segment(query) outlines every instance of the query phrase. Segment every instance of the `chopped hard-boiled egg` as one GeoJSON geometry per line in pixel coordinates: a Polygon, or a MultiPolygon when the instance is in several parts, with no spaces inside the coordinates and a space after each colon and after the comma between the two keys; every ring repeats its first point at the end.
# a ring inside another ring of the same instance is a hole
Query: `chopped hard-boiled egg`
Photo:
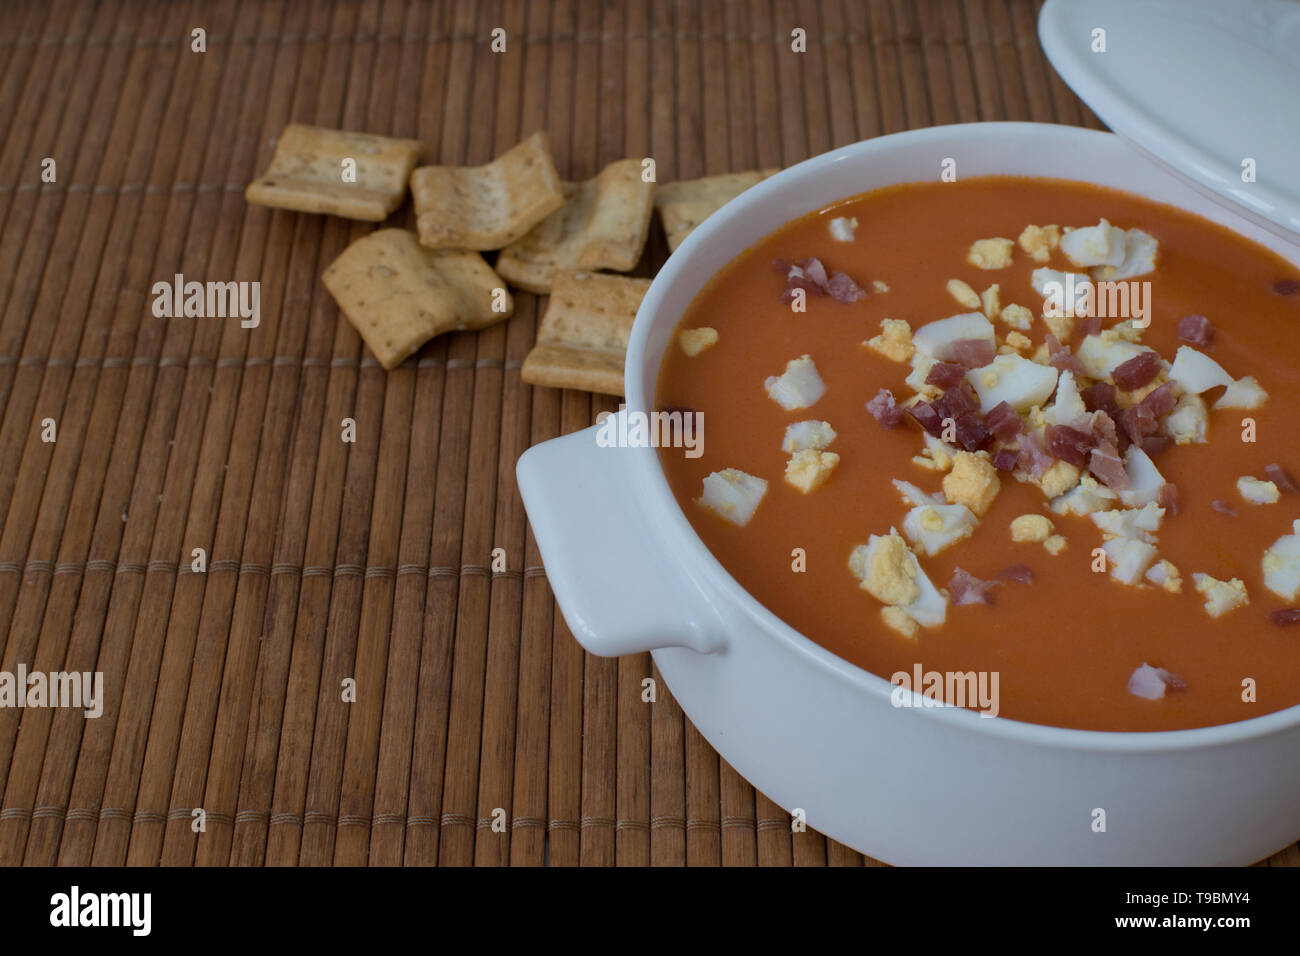
{"type": "Polygon", "coordinates": [[[1111,329],[1104,332],[1086,336],[1079,345],[1075,353],[1089,377],[1104,380],[1109,379],[1115,368],[1140,354],[1154,350],[1124,339],[1111,329]]]}
{"type": "Polygon", "coordinates": [[[981,339],[996,345],[995,329],[989,319],[980,312],[968,312],[927,323],[913,332],[912,340],[916,348],[936,360],[944,361],[953,358],[953,346],[960,341],[981,339]]]}
{"type": "Polygon", "coordinates": [[[1166,481],[1149,456],[1135,445],[1131,445],[1125,452],[1125,466],[1129,479],[1129,486],[1120,493],[1121,500],[1127,507],[1139,507],[1157,500],[1161,488],[1166,481]]]}
{"type": "Polygon", "coordinates": [[[981,298],[970,285],[962,280],[956,278],[948,280],[946,287],[949,294],[961,305],[971,309],[980,309],[982,305],[981,298]]]}
{"type": "Polygon", "coordinates": [[[1044,420],[1047,424],[1073,426],[1081,419],[1089,414],[1077,386],[1074,374],[1068,370],[1060,372],[1053,403],[1044,410],[1044,420]]]}
{"type": "Polygon", "coordinates": [[[678,337],[679,344],[685,354],[691,357],[696,357],[705,350],[716,344],[719,339],[718,331],[710,327],[697,328],[681,330],[678,337]]]}
{"type": "Polygon", "coordinates": [[[976,240],[969,249],[967,256],[967,260],[970,264],[982,269],[991,270],[1006,268],[1012,264],[1012,255],[1013,241],[1005,238],[996,237],[976,240]]]}
{"type": "Polygon", "coordinates": [[[1075,265],[1083,267],[1104,266],[1119,266],[1124,260],[1126,252],[1126,236],[1124,230],[1113,226],[1104,217],[1097,225],[1073,229],[1062,236],[1059,242],[1060,249],[1075,265]]]}
{"type": "Polygon", "coordinates": [[[732,467],[709,475],[703,481],[702,497],[696,499],[696,503],[711,510],[730,523],[741,526],[749,522],[767,489],[767,481],[732,467]]]}
{"type": "Polygon", "coordinates": [[[787,410],[792,410],[809,407],[817,401],[825,392],[825,385],[817,371],[815,364],[808,354],[790,361],[782,375],[769,377],[765,383],[766,390],[771,398],[787,410]]]}
{"type": "Polygon", "coordinates": [[[1116,267],[1101,266],[1093,270],[1094,276],[1101,280],[1113,281],[1133,278],[1153,272],[1156,265],[1155,261],[1159,243],[1153,236],[1139,229],[1132,228],[1125,231],[1125,254],[1122,262],[1116,267]]]}
{"type": "Polygon", "coordinates": [[[1265,552],[1262,563],[1265,586],[1273,593],[1289,602],[1295,601],[1300,594],[1300,519],[1293,521],[1293,533],[1279,537],[1265,552]]]}
{"type": "Polygon", "coordinates": [[[1099,511],[1110,509],[1118,498],[1117,492],[1098,482],[1088,474],[1083,474],[1073,488],[1063,494],[1053,498],[1051,506],[1054,513],[1087,516],[1099,511]]]}
{"type": "Polygon", "coordinates": [[[1249,604],[1249,598],[1244,582],[1236,578],[1225,581],[1217,579],[1203,572],[1193,574],[1196,590],[1205,597],[1204,609],[1212,617],[1217,618],[1239,607],[1249,604]]]}
{"type": "Polygon", "coordinates": [[[1015,354],[997,355],[989,365],[970,370],[966,377],[980,398],[981,413],[986,413],[1003,400],[1020,412],[1026,411],[1032,406],[1040,404],[1050,396],[1057,385],[1058,371],[1054,366],[1040,364],[1015,354]]]}
{"type": "Polygon", "coordinates": [[[1268,398],[1267,392],[1262,388],[1254,377],[1246,376],[1234,381],[1228,386],[1223,394],[1214,404],[1213,409],[1233,409],[1252,410],[1261,407],[1268,398]]]}
{"type": "Polygon", "coordinates": [[[1011,303],[1002,308],[999,314],[1000,319],[1015,330],[1021,332],[1028,331],[1032,326],[1034,314],[1031,310],[1022,305],[1011,303]]]}
{"type": "Polygon", "coordinates": [[[933,556],[971,535],[977,524],[976,516],[963,504],[922,504],[911,509],[903,518],[903,532],[919,553],[926,556],[933,556]]]}
{"type": "Polygon", "coordinates": [[[853,241],[858,224],[856,217],[836,217],[831,219],[829,226],[830,235],[835,241],[846,242],[853,241]]]}
{"type": "Polygon", "coordinates": [[[1202,443],[1206,441],[1208,414],[1206,403],[1199,395],[1187,393],[1180,397],[1174,409],[1164,420],[1164,430],[1177,444],[1202,443]]]}
{"type": "Polygon", "coordinates": [[[1166,511],[1153,502],[1137,508],[1097,511],[1090,514],[1091,519],[1106,536],[1128,538],[1154,543],[1154,535],[1159,530],[1166,511]]]}
{"type": "Polygon", "coordinates": [[[983,311],[991,320],[997,317],[1000,311],[1000,286],[995,283],[979,294],[980,303],[983,311]]]}
{"type": "Polygon", "coordinates": [[[806,494],[810,493],[826,481],[840,460],[840,456],[836,453],[811,449],[805,449],[795,453],[789,460],[783,476],[786,482],[806,494]]]}
{"type": "Polygon", "coordinates": [[[1040,226],[1034,225],[1027,225],[1018,238],[1018,243],[1021,249],[1037,263],[1044,263],[1049,262],[1052,250],[1059,246],[1061,237],[1061,228],[1057,225],[1040,226]]]}
{"type": "Polygon", "coordinates": [[[910,326],[905,320],[886,318],[881,321],[881,333],[863,343],[863,344],[892,361],[905,362],[912,358],[915,350],[910,326]]]}
{"type": "Polygon", "coordinates": [[[884,604],[902,606],[907,606],[921,597],[921,588],[917,579],[923,574],[916,559],[897,530],[891,528],[889,535],[871,535],[867,544],[856,546],[849,559],[849,567],[861,581],[861,586],[884,604]]]}
{"type": "Polygon", "coordinates": [[[1277,503],[1280,499],[1280,492],[1274,481],[1257,479],[1251,476],[1242,476],[1237,479],[1236,486],[1239,493],[1245,500],[1253,504],[1270,504],[1277,503]]]}
{"type": "Polygon", "coordinates": [[[1031,274],[1031,285],[1038,294],[1044,298],[1043,315],[1072,316],[1077,314],[1084,298],[1091,295],[1093,286],[1092,280],[1087,274],[1065,272],[1044,267],[1033,270],[1031,274]]]}
{"type": "Polygon", "coordinates": [[[912,459],[913,463],[929,471],[945,472],[952,467],[952,457],[957,448],[925,432],[923,436],[926,447],[923,454],[912,459]]]}
{"type": "Polygon", "coordinates": [[[1037,485],[1048,499],[1057,499],[1079,483],[1083,474],[1077,466],[1058,459],[1040,475],[1036,477],[1026,472],[1018,471],[1014,473],[1017,480],[1037,485]]]}
{"type": "Polygon", "coordinates": [[[1148,542],[1134,538],[1117,537],[1104,542],[1102,546],[1109,560],[1111,576],[1116,580],[1129,585],[1135,585],[1141,582],[1144,574],[1157,555],[1156,547],[1148,542]]]}
{"type": "Polygon", "coordinates": [[[1178,348],[1173,364],[1169,371],[1169,380],[1179,383],[1186,392],[1197,394],[1218,386],[1231,386],[1235,381],[1218,362],[1201,352],[1184,344],[1178,348]]]}
{"type": "Polygon", "coordinates": [[[1171,593],[1180,593],[1182,588],[1182,578],[1176,566],[1166,559],[1160,559],[1147,570],[1144,576],[1147,581],[1171,593]]]}
{"type": "Polygon", "coordinates": [[[871,535],[868,544],[856,547],[848,560],[850,568],[861,581],[861,586],[884,604],[898,606],[923,627],[938,627],[946,619],[947,595],[936,588],[921,568],[917,559],[896,529],[891,528],[888,535],[871,535]]]}
{"type": "Polygon", "coordinates": [[[950,503],[966,505],[976,516],[983,516],[1000,490],[1000,479],[986,452],[973,453],[959,450],[954,456],[953,468],[945,476],[942,483],[944,495],[950,503]]]}
{"type": "Polygon", "coordinates": [[[827,448],[837,437],[836,433],[827,421],[806,420],[788,425],[785,430],[782,446],[782,450],[788,453],[793,453],[809,449],[819,450],[827,448]]]}
{"type": "Polygon", "coordinates": [[[1039,543],[1045,542],[1053,533],[1054,527],[1051,521],[1044,515],[1032,513],[1028,513],[1019,516],[1012,521],[1010,527],[1012,542],[1022,543],[1026,542],[1039,543]]]}
{"type": "Polygon", "coordinates": [[[905,503],[916,506],[923,506],[937,504],[943,504],[945,500],[941,493],[929,494],[911,482],[895,479],[891,482],[899,492],[905,503]]]}

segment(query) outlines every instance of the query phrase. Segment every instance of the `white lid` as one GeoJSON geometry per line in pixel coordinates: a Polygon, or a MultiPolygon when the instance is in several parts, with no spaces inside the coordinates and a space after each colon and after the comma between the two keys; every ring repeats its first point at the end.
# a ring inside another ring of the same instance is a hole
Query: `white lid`
{"type": "Polygon", "coordinates": [[[1271,231],[1295,242],[1300,234],[1300,1],[1280,0],[1046,0],[1039,19],[1039,35],[1046,56],[1065,81],[1113,131],[1209,195],[1271,231]],[[1253,165],[1254,182],[1245,179],[1253,165]]]}

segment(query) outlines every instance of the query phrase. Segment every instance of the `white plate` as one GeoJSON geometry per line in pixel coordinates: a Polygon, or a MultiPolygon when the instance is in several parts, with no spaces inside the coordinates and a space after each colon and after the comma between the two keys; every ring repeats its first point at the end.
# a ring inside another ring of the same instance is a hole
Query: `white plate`
{"type": "Polygon", "coordinates": [[[1112,130],[1220,202],[1293,243],[1300,239],[1300,1],[1280,0],[1047,0],[1038,21],[1043,51],[1061,76],[1112,130]],[[1255,182],[1243,181],[1243,162],[1254,160],[1255,182]],[[1104,30],[1105,52],[1096,52],[1097,30],[1104,30]]]}

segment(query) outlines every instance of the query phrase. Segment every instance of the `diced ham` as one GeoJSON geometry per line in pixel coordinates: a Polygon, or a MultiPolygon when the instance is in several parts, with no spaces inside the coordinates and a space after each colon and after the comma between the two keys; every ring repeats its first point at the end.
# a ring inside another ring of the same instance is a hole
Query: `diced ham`
{"type": "Polygon", "coordinates": [[[946,390],[941,397],[932,403],[941,419],[951,418],[955,420],[964,412],[978,412],[980,405],[979,399],[968,382],[963,381],[957,386],[946,390]]]}
{"type": "Polygon", "coordinates": [[[1034,575],[1032,569],[1023,564],[1015,564],[1004,569],[998,573],[998,578],[1005,580],[1014,581],[1020,583],[1032,583],[1034,575]]]}
{"type": "Polygon", "coordinates": [[[1048,425],[1045,429],[1045,437],[1048,454],[1075,466],[1083,467],[1088,464],[1090,451],[1096,444],[1095,438],[1090,434],[1068,426],[1056,425],[1048,425]]]}
{"type": "Polygon", "coordinates": [[[827,290],[828,276],[824,266],[817,258],[802,259],[797,263],[807,277],[825,292],[827,290]]]}
{"type": "Polygon", "coordinates": [[[1113,382],[1118,389],[1125,391],[1132,391],[1146,386],[1160,373],[1161,361],[1157,353],[1152,351],[1143,351],[1115,367],[1111,375],[1113,382]]]}
{"type": "Polygon", "coordinates": [[[1236,511],[1227,501],[1220,499],[1216,499],[1211,502],[1211,507],[1216,511],[1232,517],[1236,517],[1236,511]]]}
{"type": "Polygon", "coordinates": [[[1117,453],[1109,453],[1095,447],[1090,454],[1088,465],[1090,471],[1101,482],[1114,491],[1121,492],[1127,489],[1129,485],[1129,479],[1124,461],[1117,453]]]}
{"type": "Polygon", "coordinates": [[[1000,471],[1010,471],[1016,468],[1020,457],[1020,453],[1017,449],[1003,448],[996,452],[992,459],[992,464],[994,468],[1000,471]]]}
{"type": "Polygon", "coordinates": [[[1182,316],[1178,323],[1177,334],[1181,341],[1200,347],[1207,347],[1212,344],[1215,333],[1215,329],[1204,315],[1192,315],[1182,316]]]}
{"type": "Polygon", "coordinates": [[[781,301],[787,304],[794,300],[795,291],[801,289],[812,295],[829,296],[842,303],[853,303],[867,295],[865,290],[846,274],[838,271],[828,275],[826,268],[818,258],[803,259],[791,264],[788,260],[777,258],[772,265],[786,277],[786,285],[781,301]]]}
{"type": "MultiPolygon", "coordinates": [[[[1086,409],[1091,412],[1104,412],[1114,422],[1118,422],[1122,411],[1117,400],[1116,387],[1108,382],[1098,382],[1080,391],[1086,409]]],[[[1122,451],[1128,436],[1122,436],[1120,444],[1122,451]]]]}
{"type": "Polygon", "coordinates": [[[1020,458],[1019,467],[1034,477],[1039,477],[1047,471],[1055,461],[1032,435],[1024,435],[1020,440],[1020,458]]]}
{"type": "Polygon", "coordinates": [[[1164,451],[1172,444],[1172,440],[1168,435],[1148,435],[1143,441],[1142,446],[1142,450],[1150,456],[1156,455],[1164,451]]]}
{"type": "Polygon", "coordinates": [[[996,352],[993,342],[987,339],[978,338],[976,339],[965,339],[957,341],[952,344],[952,353],[956,362],[968,368],[980,368],[993,362],[996,352]]]}
{"type": "Polygon", "coordinates": [[[1178,500],[1177,487],[1171,483],[1167,482],[1161,486],[1158,493],[1157,500],[1157,505],[1165,510],[1167,515],[1172,516],[1176,515],[1178,511],[1178,500]]]}
{"type": "Polygon", "coordinates": [[[1097,444],[1097,449],[1106,454],[1114,455],[1121,451],[1119,437],[1115,423],[1109,414],[1104,411],[1097,411],[1092,414],[1092,431],[1097,444]]]}
{"type": "Polygon", "coordinates": [[[1278,626],[1288,626],[1300,623],[1300,608],[1285,608],[1272,611],[1269,615],[1269,620],[1274,624],[1278,626]]]}
{"type": "Polygon", "coordinates": [[[1086,373],[1080,360],[1075,356],[1071,354],[1069,347],[1062,344],[1053,333],[1049,333],[1044,337],[1049,353],[1049,364],[1061,371],[1070,371],[1076,378],[1083,377],[1086,373]]]}
{"type": "Polygon", "coordinates": [[[955,362],[941,362],[935,362],[926,376],[925,383],[945,390],[959,385],[965,378],[967,367],[955,362]]]}
{"type": "Polygon", "coordinates": [[[858,301],[867,295],[866,290],[859,285],[845,273],[836,271],[832,273],[825,288],[832,298],[841,303],[848,304],[858,301]]]}
{"type": "Polygon", "coordinates": [[[954,605],[980,604],[991,605],[996,604],[995,591],[1001,582],[983,580],[975,577],[960,567],[956,567],[948,586],[954,605]]]}
{"type": "Polygon", "coordinates": [[[1172,386],[1166,382],[1155,389],[1142,399],[1140,406],[1145,409],[1156,419],[1162,418],[1169,414],[1176,406],[1177,402],[1172,386]]]}
{"type": "Polygon", "coordinates": [[[905,408],[905,413],[915,420],[921,428],[936,438],[941,436],[943,429],[943,420],[931,403],[918,402],[905,408]]]}
{"type": "Polygon", "coordinates": [[[1170,671],[1143,663],[1130,677],[1127,685],[1129,692],[1144,699],[1155,700],[1163,698],[1167,690],[1181,691],[1186,690],[1186,683],[1180,676],[1170,671]]]}
{"type": "Polygon", "coordinates": [[[977,413],[970,411],[959,413],[954,419],[954,436],[957,442],[967,451],[975,451],[985,449],[993,443],[993,436],[977,413]]]}
{"type": "Polygon", "coordinates": [[[1137,405],[1124,410],[1117,421],[1120,428],[1130,441],[1139,448],[1145,450],[1148,442],[1153,443],[1153,447],[1162,444],[1154,438],[1159,428],[1159,420],[1169,414],[1176,404],[1171,386],[1166,382],[1154,390],[1137,405]]]}
{"type": "Polygon", "coordinates": [[[824,287],[807,274],[801,264],[791,264],[787,260],[777,258],[773,264],[775,269],[783,274],[787,283],[781,298],[781,303],[788,304],[794,300],[796,291],[801,289],[810,295],[819,296],[827,295],[824,287]]]}
{"type": "Polygon", "coordinates": [[[1101,330],[1102,317],[1096,315],[1087,317],[1080,327],[1081,333],[1085,336],[1098,334],[1101,330]]]}
{"type": "Polygon", "coordinates": [[[1009,403],[1003,401],[994,406],[985,416],[985,425],[998,440],[1005,442],[1010,442],[1021,432],[1023,425],[1019,415],[1009,403]]]}
{"type": "Polygon", "coordinates": [[[865,404],[866,409],[880,425],[886,428],[893,428],[898,426],[903,418],[904,410],[897,405],[891,390],[882,387],[873,399],[865,404]]]}
{"type": "Polygon", "coordinates": [[[1288,471],[1279,464],[1274,463],[1266,466],[1264,470],[1266,478],[1274,483],[1281,491],[1293,493],[1300,492],[1300,486],[1288,471]]]}

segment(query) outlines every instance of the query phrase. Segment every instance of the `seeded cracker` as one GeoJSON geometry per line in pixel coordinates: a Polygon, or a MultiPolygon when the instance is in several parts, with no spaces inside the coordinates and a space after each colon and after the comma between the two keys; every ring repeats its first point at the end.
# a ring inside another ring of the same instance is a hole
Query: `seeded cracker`
{"type": "Polygon", "coordinates": [[[382,229],[351,243],[324,271],[323,283],[385,369],[393,369],[431,338],[446,331],[479,329],[505,319],[513,312],[513,302],[502,281],[477,252],[461,250],[430,250],[420,247],[413,233],[399,229],[382,229]],[[494,312],[492,308],[496,289],[502,290],[504,311],[494,312]]]}
{"type": "Polygon", "coordinates": [[[497,271],[514,286],[535,293],[549,292],[554,274],[561,269],[629,271],[637,266],[645,243],[653,207],[654,183],[642,181],[640,159],[623,159],[607,165],[595,178],[580,184],[564,183],[565,204],[518,241],[503,249],[496,264],[497,271]]]}
{"type": "Polygon", "coordinates": [[[423,166],[415,169],[410,178],[420,243],[428,248],[499,249],[525,235],[531,228],[564,203],[560,181],[550,156],[546,134],[539,131],[486,165],[478,167],[423,166]]]}
{"type": "Polygon", "coordinates": [[[593,273],[564,271],[556,274],[547,309],[539,326],[536,344],[524,361],[521,371],[523,381],[536,385],[577,389],[615,395],[624,395],[623,374],[628,336],[641,300],[650,284],[649,280],[593,273]]]}
{"type": "Polygon", "coordinates": [[[290,124],[281,132],[268,172],[248,185],[245,196],[250,203],[311,213],[330,214],[352,219],[382,221],[404,201],[409,176],[424,147],[418,141],[294,124],[290,124]],[[344,181],[344,161],[355,160],[355,182],[344,181]]]}
{"type": "Polygon", "coordinates": [[[724,204],[760,181],[776,173],[778,169],[761,170],[717,175],[691,180],[661,184],[658,188],[655,201],[665,231],[670,252],[675,250],[695,227],[724,204]]]}

